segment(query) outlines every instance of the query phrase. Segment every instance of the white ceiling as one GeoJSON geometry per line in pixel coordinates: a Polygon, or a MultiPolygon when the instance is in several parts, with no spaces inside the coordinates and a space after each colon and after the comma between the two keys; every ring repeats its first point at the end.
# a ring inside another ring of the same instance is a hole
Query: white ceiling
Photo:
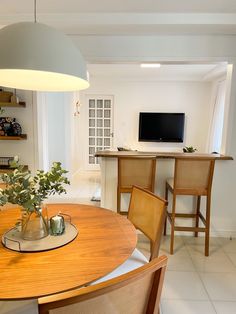
{"type": "Polygon", "coordinates": [[[88,70],[91,78],[107,79],[128,80],[130,79],[135,80],[164,80],[199,81],[211,81],[218,77],[226,74],[226,64],[162,64],[160,68],[141,68],[139,64],[88,64],[88,70]]]}
{"type": "MultiPolygon", "coordinates": [[[[108,12],[116,12],[120,13],[124,12],[135,13],[176,13],[236,13],[236,0],[114,0],[65,0],[37,0],[38,13],[89,13],[93,12],[97,13],[108,12]]],[[[30,13],[33,11],[33,0],[1,0],[1,14],[30,13]]]]}
{"type": "MultiPolygon", "coordinates": [[[[64,1],[54,0],[37,0],[37,18],[39,22],[42,22],[62,30],[68,34],[85,35],[134,35],[175,34],[236,34],[236,0],[115,0],[68,0],[64,1]]],[[[0,26],[20,21],[33,21],[33,0],[0,0],[0,26]]]]}

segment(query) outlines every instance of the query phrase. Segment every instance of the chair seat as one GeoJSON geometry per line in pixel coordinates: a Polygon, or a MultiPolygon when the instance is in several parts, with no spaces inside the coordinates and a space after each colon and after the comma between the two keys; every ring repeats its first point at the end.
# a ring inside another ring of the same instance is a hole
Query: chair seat
{"type": "Polygon", "coordinates": [[[148,261],[147,258],[137,249],[135,249],[129,259],[127,260],[121,265],[113,271],[105,276],[97,280],[90,285],[92,285],[114,278],[133,270],[140,267],[144,265],[149,262],[148,261]]]}
{"type": "Polygon", "coordinates": [[[37,300],[23,300],[21,301],[0,301],[0,313],[3,314],[38,314],[38,311],[37,300]]]}

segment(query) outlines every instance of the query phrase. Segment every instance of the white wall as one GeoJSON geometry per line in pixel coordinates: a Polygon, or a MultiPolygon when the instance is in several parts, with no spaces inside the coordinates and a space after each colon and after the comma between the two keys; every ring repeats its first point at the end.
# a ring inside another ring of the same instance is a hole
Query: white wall
{"type": "MultiPolygon", "coordinates": [[[[85,102],[86,95],[91,94],[114,95],[114,149],[118,146],[125,146],[134,149],[146,151],[159,151],[163,150],[168,151],[181,151],[184,145],[197,147],[199,152],[204,152],[205,150],[209,125],[211,108],[211,82],[193,82],[171,81],[138,81],[122,79],[116,80],[115,78],[108,80],[100,78],[95,78],[90,81],[90,88],[81,93],[81,99],[85,102]],[[138,127],[139,111],[159,112],[183,112],[186,114],[184,143],[178,143],[138,142],[138,127]]],[[[80,120],[80,130],[81,134],[87,134],[88,125],[87,110],[82,110],[80,120]]],[[[87,150],[86,144],[88,145],[87,139],[83,137],[78,145],[83,145],[83,150],[87,150]]],[[[80,151],[81,158],[86,158],[86,155],[82,155],[80,151]]],[[[84,167],[86,167],[86,160],[84,160],[84,167]]]]}
{"type": "Polygon", "coordinates": [[[8,157],[18,155],[20,159],[20,163],[23,164],[28,165],[30,170],[34,172],[36,170],[38,157],[37,144],[37,128],[36,109],[36,105],[33,98],[33,93],[28,91],[17,90],[17,96],[19,96],[20,101],[26,101],[26,107],[24,108],[13,107],[15,108],[4,107],[5,111],[1,116],[7,116],[16,118],[16,121],[19,122],[22,128],[22,133],[28,134],[26,140],[15,141],[9,140],[0,141],[0,157],[8,157]]]}

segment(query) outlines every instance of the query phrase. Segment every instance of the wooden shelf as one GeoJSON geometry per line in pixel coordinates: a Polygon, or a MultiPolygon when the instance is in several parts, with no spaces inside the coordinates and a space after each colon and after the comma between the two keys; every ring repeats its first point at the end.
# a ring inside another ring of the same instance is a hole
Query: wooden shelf
{"type": "Polygon", "coordinates": [[[0,140],[25,140],[27,139],[27,135],[26,134],[22,134],[19,136],[0,136],[0,140]]]}
{"type": "Polygon", "coordinates": [[[0,107],[18,107],[23,108],[21,107],[26,107],[26,103],[24,102],[15,103],[13,102],[0,102],[0,107]]]}

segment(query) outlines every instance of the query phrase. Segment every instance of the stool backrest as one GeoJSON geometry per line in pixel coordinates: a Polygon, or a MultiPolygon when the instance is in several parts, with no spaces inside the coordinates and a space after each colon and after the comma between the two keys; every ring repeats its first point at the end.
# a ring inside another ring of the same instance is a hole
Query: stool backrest
{"type": "Polygon", "coordinates": [[[154,191],[155,180],[156,162],[156,156],[143,156],[139,157],[118,157],[118,188],[125,189],[130,189],[131,191],[133,185],[137,185],[146,189],[150,191],[154,191]]]}
{"type": "Polygon", "coordinates": [[[214,159],[204,158],[205,159],[194,158],[176,158],[175,163],[174,185],[174,189],[179,190],[183,190],[184,194],[186,189],[186,193],[193,194],[206,195],[211,189],[214,169],[214,165],[215,161],[214,159]]]}
{"type": "Polygon", "coordinates": [[[149,238],[151,245],[151,255],[150,260],[157,256],[158,256],[159,250],[163,229],[166,213],[167,202],[163,199],[159,197],[151,192],[136,186],[133,186],[131,197],[129,205],[128,215],[128,219],[133,223],[135,227],[141,231],[149,238]]]}

